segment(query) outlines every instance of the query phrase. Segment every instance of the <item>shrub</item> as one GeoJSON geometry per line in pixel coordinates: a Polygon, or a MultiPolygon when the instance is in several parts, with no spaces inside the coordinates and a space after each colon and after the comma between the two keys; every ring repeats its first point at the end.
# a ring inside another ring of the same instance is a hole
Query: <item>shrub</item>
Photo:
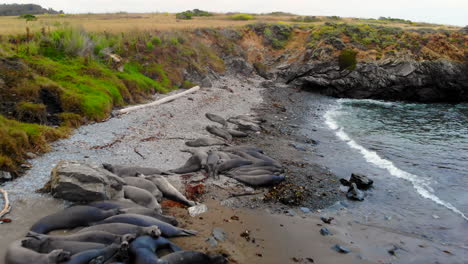
{"type": "Polygon", "coordinates": [[[161,39],[157,36],[153,36],[151,39],[151,43],[156,46],[160,46],[162,43],[161,39]]]}
{"type": "Polygon", "coordinates": [[[338,58],[338,62],[339,64],[340,70],[353,70],[356,68],[357,60],[356,58],[357,52],[353,50],[347,49],[343,50],[342,50],[338,58]]]}
{"type": "Polygon", "coordinates": [[[235,14],[230,17],[230,19],[238,21],[243,21],[252,20],[255,18],[251,15],[247,14],[235,14]]]}
{"type": "Polygon", "coordinates": [[[176,15],[176,19],[188,20],[192,19],[193,15],[193,13],[189,11],[184,11],[186,12],[177,13],[176,15]]]}
{"type": "Polygon", "coordinates": [[[25,19],[27,21],[36,21],[37,19],[37,17],[31,14],[22,14],[24,15],[20,15],[19,18],[25,19]]]}

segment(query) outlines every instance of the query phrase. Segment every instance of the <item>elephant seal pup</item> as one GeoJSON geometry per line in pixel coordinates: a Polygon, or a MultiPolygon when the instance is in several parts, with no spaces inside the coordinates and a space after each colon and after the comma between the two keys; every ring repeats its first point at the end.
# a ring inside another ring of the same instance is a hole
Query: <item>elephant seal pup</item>
{"type": "Polygon", "coordinates": [[[198,171],[203,167],[202,165],[202,161],[199,156],[195,155],[192,155],[182,167],[175,169],[169,171],[173,173],[180,174],[189,173],[198,171]]]}
{"type": "Polygon", "coordinates": [[[208,255],[204,253],[195,251],[179,251],[164,256],[160,259],[165,261],[169,264],[226,264],[227,260],[221,255],[208,255]]]}
{"type": "Polygon", "coordinates": [[[137,177],[126,177],[123,179],[127,185],[128,185],[142,189],[146,190],[152,194],[157,200],[157,201],[161,201],[163,196],[161,192],[154,183],[146,179],[145,179],[143,174],[138,174],[137,177]]]}
{"type": "Polygon", "coordinates": [[[139,205],[128,199],[123,199],[119,200],[109,200],[93,202],[88,204],[88,206],[90,206],[98,208],[103,210],[118,209],[132,208],[136,207],[140,207],[144,208],[143,206],[139,205]]]}
{"type": "Polygon", "coordinates": [[[111,244],[115,241],[131,241],[137,237],[133,234],[127,234],[123,236],[114,234],[108,232],[102,231],[92,231],[76,233],[69,235],[46,235],[37,233],[30,231],[26,236],[40,240],[44,240],[46,239],[58,241],[67,241],[86,242],[106,244],[111,244]]]}
{"type": "Polygon", "coordinates": [[[240,159],[229,159],[222,162],[218,167],[218,171],[222,173],[223,172],[227,171],[244,166],[253,164],[253,162],[248,160],[240,159]]]}
{"type": "Polygon", "coordinates": [[[228,141],[232,141],[232,136],[227,130],[214,126],[207,126],[206,129],[208,132],[214,135],[222,138],[228,141]]]}
{"type": "Polygon", "coordinates": [[[101,224],[85,228],[78,231],[77,233],[83,233],[101,231],[110,233],[122,236],[130,234],[136,237],[143,236],[149,236],[157,238],[162,234],[158,226],[155,225],[144,227],[136,225],[123,223],[110,223],[108,224],[101,224]]]}
{"type": "Polygon", "coordinates": [[[57,264],[66,261],[70,258],[71,254],[63,250],[55,250],[47,254],[42,254],[34,251],[27,248],[23,247],[22,242],[29,239],[23,239],[14,242],[8,247],[5,258],[5,264],[57,264]]]}
{"type": "Polygon", "coordinates": [[[148,179],[155,183],[158,188],[162,192],[164,197],[170,200],[176,201],[186,205],[189,206],[193,206],[197,204],[193,201],[188,200],[188,199],[173,186],[172,186],[166,178],[159,176],[148,176],[148,179]]]}
{"type": "Polygon", "coordinates": [[[34,232],[44,234],[54,230],[60,229],[73,228],[83,226],[89,226],[91,223],[96,222],[117,214],[120,213],[119,209],[114,209],[105,211],[95,207],[89,206],[74,206],[65,209],[54,214],[44,217],[35,223],[30,230],[34,232]]]}
{"type": "Polygon", "coordinates": [[[188,236],[196,235],[196,231],[182,229],[167,223],[154,218],[142,215],[132,214],[122,214],[120,215],[114,216],[106,219],[96,224],[99,225],[99,224],[118,223],[124,223],[146,227],[155,225],[158,226],[161,231],[161,234],[165,237],[188,236]]]}
{"type": "Polygon", "coordinates": [[[187,146],[194,147],[203,147],[217,145],[228,145],[227,143],[219,139],[211,138],[199,138],[199,139],[188,141],[185,143],[187,146]]]}
{"type": "Polygon", "coordinates": [[[228,125],[227,121],[225,119],[218,115],[210,113],[207,113],[206,112],[205,117],[211,121],[221,124],[222,126],[226,128],[228,125]]]}
{"type": "Polygon", "coordinates": [[[251,186],[267,186],[277,184],[285,179],[285,177],[280,175],[281,176],[268,174],[258,175],[245,175],[233,174],[235,175],[230,176],[238,181],[251,186]]]}
{"type": "Polygon", "coordinates": [[[232,137],[247,137],[248,135],[247,133],[240,131],[232,129],[226,129],[226,131],[230,134],[231,134],[232,137]]]}
{"type": "Polygon", "coordinates": [[[156,199],[151,193],[146,190],[136,187],[127,185],[123,187],[124,193],[124,197],[131,200],[137,204],[138,204],[144,207],[155,210],[160,213],[162,212],[161,207],[156,199]]]}
{"type": "Polygon", "coordinates": [[[154,210],[148,209],[149,208],[138,207],[134,207],[136,208],[132,208],[120,209],[125,213],[127,213],[143,215],[152,217],[170,224],[176,226],[178,226],[178,222],[175,217],[171,216],[167,216],[159,213],[154,210]]]}
{"type": "Polygon", "coordinates": [[[64,241],[52,240],[47,238],[43,239],[29,238],[24,241],[22,245],[26,248],[36,251],[36,252],[46,254],[51,252],[54,250],[61,249],[68,252],[72,255],[76,254],[83,251],[94,249],[100,249],[105,248],[106,244],[88,242],[68,241],[64,241]]]}
{"type": "Polygon", "coordinates": [[[103,167],[107,170],[121,177],[134,177],[137,173],[141,173],[146,175],[155,174],[166,174],[168,173],[155,168],[145,167],[130,166],[118,165],[114,165],[106,163],[102,163],[103,167]]]}

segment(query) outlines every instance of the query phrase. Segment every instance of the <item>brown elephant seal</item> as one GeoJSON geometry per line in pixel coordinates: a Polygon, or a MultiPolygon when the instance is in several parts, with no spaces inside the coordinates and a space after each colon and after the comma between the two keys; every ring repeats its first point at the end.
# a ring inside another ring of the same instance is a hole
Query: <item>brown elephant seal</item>
{"type": "Polygon", "coordinates": [[[122,236],[103,231],[92,231],[86,232],[76,233],[69,235],[47,235],[36,233],[31,231],[27,233],[27,237],[35,238],[39,240],[44,240],[46,239],[60,241],[67,241],[86,242],[106,244],[111,244],[117,241],[125,241],[130,242],[137,237],[133,234],[127,234],[122,236]]]}
{"type": "Polygon", "coordinates": [[[207,126],[206,129],[208,132],[214,135],[222,138],[228,141],[232,141],[232,136],[227,130],[214,126],[207,126]]]}
{"type": "Polygon", "coordinates": [[[224,256],[220,255],[208,255],[204,253],[195,251],[179,251],[163,256],[161,260],[165,261],[169,264],[226,264],[227,262],[224,256]]]}
{"type": "Polygon", "coordinates": [[[146,236],[159,237],[161,234],[159,227],[155,225],[151,226],[144,227],[136,225],[124,223],[111,223],[107,224],[101,224],[85,228],[78,231],[78,233],[84,233],[89,232],[102,231],[122,236],[127,234],[131,234],[137,237],[142,236],[146,236]]]}
{"type": "Polygon", "coordinates": [[[156,198],[149,192],[146,190],[136,187],[127,185],[123,187],[124,193],[124,197],[131,200],[137,204],[147,208],[155,210],[160,213],[162,212],[161,207],[158,202],[156,198]]]}
{"type": "Polygon", "coordinates": [[[136,207],[132,208],[120,209],[125,213],[127,213],[143,215],[149,216],[165,222],[171,224],[177,227],[179,223],[175,217],[171,216],[164,215],[159,213],[154,210],[142,207],[136,207]]]}
{"type": "Polygon", "coordinates": [[[161,231],[162,236],[166,237],[187,236],[191,236],[196,234],[197,232],[195,231],[183,229],[173,226],[172,225],[154,218],[142,215],[132,214],[123,214],[110,217],[96,224],[97,227],[101,224],[118,223],[123,223],[141,226],[145,227],[154,225],[158,226],[161,231]]]}
{"type": "Polygon", "coordinates": [[[137,173],[146,174],[144,175],[157,174],[166,174],[168,173],[155,168],[146,167],[130,166],[118,165],[114,165],[106,163],[102,163],[103,167],[107,170],[121,177],[132,177],[136,176],[137,173]]]}
{"type": "Polygon", "coordinates": [[[273,185],[277,184],[285,179],[285,177],[280,175],[265,174],[259,175],[248,175],[234,174],[230,176],[238,181],[251,186],[266,186],[273,185]]]}
{"type": "Polygon", "coordinates": [[[218,115],[210,113],[206,113],[205,116],[205,117],[211,121],[221,124],[223,127],[227,127],[228,125],[227,121],[225,119],[218,115]]]}
{"type": "Polygon", "coordinates": [[[185,143],[187,146],[194,147],[204,147],[218,145],[229,145],[224,141],[219,139],[211,138],[198,138],[198,139],[190,141],[188,141],[185,143]]]}
{"type": "Polygon", "coordinates": [[[30,230],[34,232],[44,234],[54,230],[61,229],[65,229],[78,227],[83,226],[89,226],[91,223],[96,222],[117,214],[121,212],[117,209],[114,209],[105,211],[95,207],[89,206],[73,206],[48,216],[44,217],[35,223],[30,230]]]}
{"type": "Polygon", "coordinates": [[[25,241],[29,239],[23,239],[13,242],[8,248],[5,257],[5,264],[58,264],[68,260],[71,256],[70,252],[67,252],[63,250],[55,250],[47,254],[42,254],[29,249],[22,246],[24,240],[25,241]]]}
{"type": "Polygon", "coordinates": [[[186,205],[189,206],[193,206],[197,204],[193,201],[190,201],[171,184],[169,182],[166,178],[159,176],[148,176],[147,178],[153,182],[163,194],[164,197],[170,200],[176,201],[186,205]]]}
{"type": "Polygon", "coordinates": [[[127,185],[133,186],[142,189],[146,190],[152,194],[157,200],[157,201],[161,201],[163,196],[161,192],[154,183],[146,179],[145,179],[143,174],[138,174],[137,177],[126,177],[123,179],[127,185]]]}

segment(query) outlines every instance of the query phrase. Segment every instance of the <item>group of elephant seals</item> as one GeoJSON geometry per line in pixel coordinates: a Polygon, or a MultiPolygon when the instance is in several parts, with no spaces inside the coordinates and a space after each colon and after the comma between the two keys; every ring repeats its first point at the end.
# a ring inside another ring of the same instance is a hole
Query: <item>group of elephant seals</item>
{"type": "Polygon", "coordinates": [[[103,210],[95,207],[89,206],[78,206],[70,207],[64,210],[51,215],[45,217],[41,219],[34,224],[30,230],[34,232],[44,234],[54,230],[63,229],[68,229],[78,227],[88,226],[95,222],[97,222],[120,213],[119,209],[103,210]]]}
{"type": "Polygon", "coordinates": [[[154,175],[147,176],[147,180],[148,179],[154,183],[163,194],[164,197],[170,200],[176,201],[181,203],[190,207],[196,205],[195,201],[190,201],[171,184],[169,182],[165,177],[163,177],[155,175],[154,175]]]}
{"type": "Polygon", "coordinates": [[[119,243],[115,243],[101,249],[94,249],[88,250],[78,253],[74,255],[67,261],[63,264],[89,264],[93,263],[98,264],[104,263],[105,261],[110,259],[115,256],[118,251],[122,251],[122,245],[118,244],[119,243]]]}
{"type": "Polygon", "coordinates": [[[228,141],[228,142],[232,141],[232,136],[227,130],[214,126],[207,126],[206,129],[208,132],[214,135],[222,138],[228,141]]]}
{"type": "Polygon", "coordinates": [[[27,239],[24,239],[13,242],[7,250],[5,258],[5,264],[42,264],[61,263],[69,260],[71,256],[70,252],[67,252],[63,250],[54,250],[46,254],[42,254],[24,247],[23,248],[23,244],[27,239]]]}
{"type": "Polygon", "coordinates": [[[158,212],[162,212],[161,207],[158,202],[156,198],[149,192],[147,190],[132,186],[127,185],[123,187],[124,193],[124,197],[131,200],[137,204],[147,208],[155,210],[158,212]]]}
{"type": "Polygon", "coordinates": [[[51,241],[67,241],[86,242],[106,244],[111,244],[117,241],[129,241],[133,240],[136,236],[134,234],[118,235],[100,230],[92,231],[82,232],[64,236],[65,235],[48,235],[36,233],[32,231],[28,232],[27,237],[34,238],[38,240],[45,240],[47,239],[51,241]]]}
{"type": "Polygon", "coordinates": [[[139,264],[152,263],[157,263],[161,264],[164,263],[168,263],[167,261],[163,261],[159,259],[155,252],[161,248],[168,248],[173,252],[177,252],[182,250],[176,245],[163,237],[155,238],[150,237],[146,236],[142,236],[133,241],[130,246],[130,251],[133,256],[133,263],[139,264]]]}
{"type": "Polygon", "coordinates": [[[124,223],[110,223],[106,224],[101,224],[93,226],[88,227],[80,230],[78,233],[94,232],[101,231],[111,233],[117,235],[123,236],[124,235],[131,234],[137,237],[141,236],[145,236],[158,237],[161,235],[161,231],[157,225],[145,226],[141,226],[132,224],[124,223]]]}
{"type": "Polygon", "coordinates": [[[123,178],[126,184],[135,187],[142,189],[143,189],[149,192],[155,197],[158,202],[162,200],[163,195],[156,185],[150,181],[146,179],[145,179],[143,174],[137,174],[136,177],[127,177],[123,178]]]}

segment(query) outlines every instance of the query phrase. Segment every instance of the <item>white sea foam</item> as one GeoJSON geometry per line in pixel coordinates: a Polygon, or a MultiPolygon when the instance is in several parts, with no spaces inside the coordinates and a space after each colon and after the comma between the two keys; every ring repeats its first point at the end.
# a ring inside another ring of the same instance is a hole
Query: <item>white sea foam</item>
{"type": "Polygon", "coordinates": [[[351,99],[341,98],[343,99],[338,99],[338,103],[346,103],[350,102],[355,103],[366,103],[379,105],[391,107],[392,106],[394,106],[394,103],[380,100],[368,99],[351,99]]]}
{"type": "Polygon", "coordinates": [[[360,152],[364,157],[366,161],[375,165],[378,167],[386,170],[393,176],[409,181],[413,186],[419,195],[447,208],[460,215],[467,221],[468,217],[450,203],[442,200],[434,194],[434,190],[430,187],[430,183],[428,180],[402,170],[397,167],[390,161],[382,158],[375,152],[367,149],[357,143],[344,132],[343,128],[340,127],[334,119],[340,114],[339,111],[341,106],[342,99],[338,107],[335,107],[327,111],[324,116],[326,125],[331,129],[335,131],[336,135],[342,140],[346,142],[350,147],[360,152]]]}

